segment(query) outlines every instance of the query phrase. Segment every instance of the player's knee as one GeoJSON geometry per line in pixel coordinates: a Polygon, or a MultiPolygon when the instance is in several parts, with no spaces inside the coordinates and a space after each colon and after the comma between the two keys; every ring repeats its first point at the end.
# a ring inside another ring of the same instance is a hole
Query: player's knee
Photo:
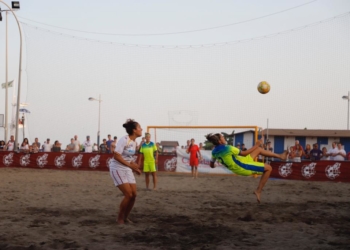
{"type": "Polygon", "coordinates": [[[268,164],[265,164],[264,168],[266,172],[267,171],[272,171],[272,167],[268,164]]]}

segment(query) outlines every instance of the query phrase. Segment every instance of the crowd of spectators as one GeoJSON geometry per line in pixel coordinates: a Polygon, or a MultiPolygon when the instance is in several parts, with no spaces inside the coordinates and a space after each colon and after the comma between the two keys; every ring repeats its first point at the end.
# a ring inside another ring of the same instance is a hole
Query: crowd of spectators
{"type": "MultiPolygon", "coordinates": [[[[64,152],[111,153],[114,151],[117,141],[117,135],[112,139],[112,135],[108,135],[106,140],[105,137],[99,146],[90,140],[90,136],[86,136],[86,139],[82,144],[79,140],[77,134],[74,137],[70,139],[70,143],[66,147],[62,147],[62,143],[57,140],[52,144],[49,138],[47,138],[42,145],[37,137],[31,145],[28,139],[24,138],[23,142],[17,145],[17,151],[26,153],[49,152],[64,152]]],[[[350,152],[346,153],[340,142],[333,142],[330,150],[323,146],[321,150],[316,142],[311,147],[310,143],[306,145],[305,150],[300,144],[298,140],[295,140],[295,145],[288,148],[288,161],[296,162],[307,161],[329,160],[342,161],[346,160],[350,162],[350,152]]],[[[10,139],[7,143],[4,141],[0,141],[0,151],[15,151],[15,143],[14,136],[11,134],[10,139]]],[[[271,146],[271,142],[267,140],[265,144],[263,145],[264,149],[273,152],[273,148],[271,146]]],[[[243,151],[247,150],[244,144],[237,143],[236,147],[243,151]]],[[[266,162],[274,159],[260,157],[258,161],[266,162]]],[[[159,153],[162,153],[162,147],[157,141],[156,145],[159,153]]],[[[186,145],[180,147],[183,149],[188,149],[191,140],[188,140],[186,145]]],[[[145,141],[144,136],[137,148],[139,150],[145,141]]],[[[199,143],[199,148],[204,151],[203,143],[199,143]]]]}

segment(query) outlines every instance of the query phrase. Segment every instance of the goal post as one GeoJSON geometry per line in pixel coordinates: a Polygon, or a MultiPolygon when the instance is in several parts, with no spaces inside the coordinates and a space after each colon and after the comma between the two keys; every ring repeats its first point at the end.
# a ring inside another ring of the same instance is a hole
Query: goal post
{"type": "MultiPolygon", "coordinates": [[[[209,133],[216,133],[223,132],[220,130],[226,130],[227,132],[231,132],[228,130],[239,130],[233,134],[244,132],[244,130],[253,130],[255,143],[258,139],[259,131],[260,127],[252,125],[234,126],[229,125],[225,126],[157,126],[153,125],[151,126],[147,126],[147,133],[152,134],[154,142],[159,142],[162,140],[168,140],[173,136],[164,136],[164,132],[162,137],[159,132],[161,131],[167,131],[172,133],[168,133],[176,136],[176,133],[189,135],[198,134],[198,133],[204,136],[209,133]]],[[[174,141],[178,138],[173,138],[174,141]]],[[[190,135],[188,139],[192,138],[190,135]]]]}

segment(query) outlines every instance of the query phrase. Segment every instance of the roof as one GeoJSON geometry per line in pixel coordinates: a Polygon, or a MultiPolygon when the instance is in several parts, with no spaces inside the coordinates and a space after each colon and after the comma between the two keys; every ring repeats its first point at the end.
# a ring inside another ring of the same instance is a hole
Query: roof
{"type": "Polygon", "coordinates": [[[162,141],[161,140],[160,145],[165,146],[170,146],[175,147],[179,146],[179,145],[178,141],[162,141]]]}
{"type": "MultiPolygon", "coordinates": [[[[329,130],[309,129],[268,129],[268,135],[275,136],[296,136],[315,137],[350,137],[350,130],[329,130]]],[[[267,132],[267,129],[262,130],[265,136],[267,132]]]]}

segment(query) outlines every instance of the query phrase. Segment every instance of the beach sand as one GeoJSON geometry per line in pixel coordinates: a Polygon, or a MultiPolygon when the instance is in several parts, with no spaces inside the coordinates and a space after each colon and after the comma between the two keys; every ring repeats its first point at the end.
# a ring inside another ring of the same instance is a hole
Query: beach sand
{"type": "Polygon", "coordinates": [[[257,186],[259,179],[251,177],[225,176],[201,176],[195,180],[187,175],[171,175],[163,173],[159,174],[159,187],[157,191],[147,191],[145,187],[144,176],[137,177],[138,189],[138,198],[129,218],[135,223],[126,225],[117,225],[115,221],[122,195],[114,185],[108,172],[69,171],[2,168],[0,172],[0,249],[270,249],[350,249],[350,183],[269,180],[262,195],[262,204],[257,204],[253,191],[257,186]]]}

